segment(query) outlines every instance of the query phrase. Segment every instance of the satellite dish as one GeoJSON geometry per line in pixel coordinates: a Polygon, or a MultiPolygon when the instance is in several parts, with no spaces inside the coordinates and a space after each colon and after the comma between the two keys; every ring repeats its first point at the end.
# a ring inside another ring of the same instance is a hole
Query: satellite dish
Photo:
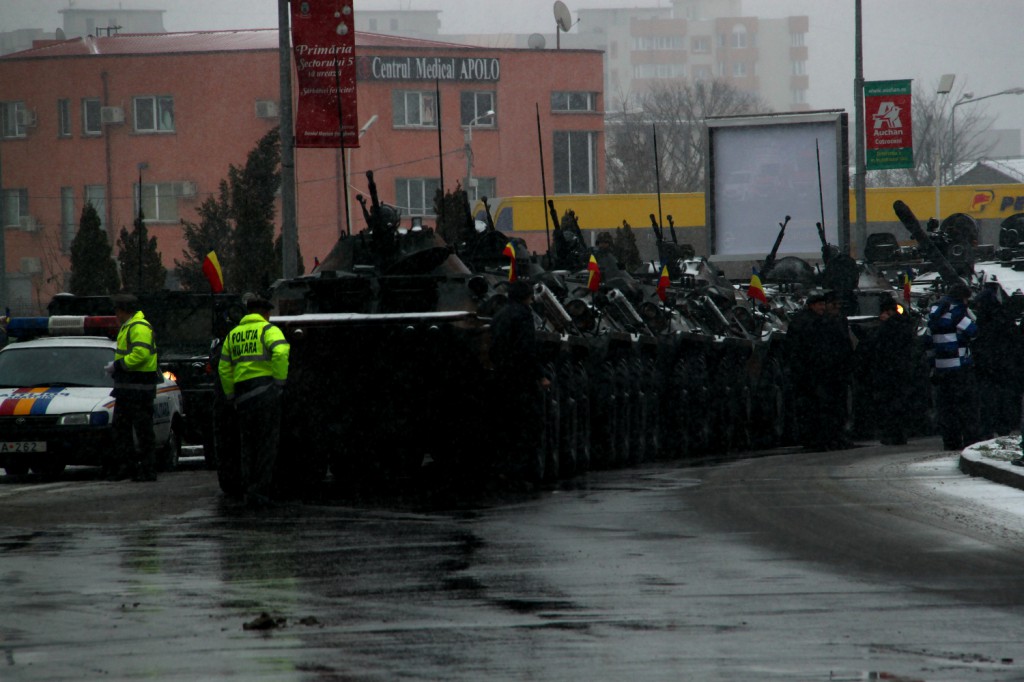
{"type": "Polygon", "coordinates": [[[55,39],[61,41],[66,40],[66,36],[64,31],[62,28],[58,27],[55,32],[55,39]]]}
{"type": "Polygon", "coordinates": [[[529,36],[528,41],[528,47],[532,49],[544,49],[546,45],[546,41],[543,35],[538,33],[534,33],[529,36]]]}
{"type": "Polygon", "coordinates": [[[569,10],[565,3],[561,0],[556,0],[553,7],[554,15],[558,27],[562,32],[567,32],[571,29],[572,21],[569,10]]]}

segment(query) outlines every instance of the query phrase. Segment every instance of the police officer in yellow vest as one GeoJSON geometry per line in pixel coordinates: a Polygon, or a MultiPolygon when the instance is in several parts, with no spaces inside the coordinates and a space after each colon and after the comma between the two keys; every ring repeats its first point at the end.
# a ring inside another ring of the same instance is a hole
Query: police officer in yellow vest
{"type": "Polygon", "coordinates": [[[258,507],[269,505],[271,501],[273,471],[278,449],[281,414],[281,392],[287,378],[290,347],[282,331],[268,320],[272,305],[266,298],[247,293],[243,298],[246,304],[247,314],[229,334],[222,347],[218,370],[225,397],[234,405],[238,420],[241,444],[241,464],[242,486],[248,504],[258,507]]]}
{"type": "Polygon", "coordinates": [[[118,333],[115,360],[107,365],[107,371],[113,376],[114,386],[112,394],[116,401],[113,414],[113,428],[116,457],[105,467],[106,478],[118,480],[131,476],[136,481],[156,481],[154,419],[154,400],[159,379],[157,350],[152,327],[145,318],[134,295],[122,293],[113,297],[115,314],[121,326],[118,333]],[[136,439],[138,444],[137,453],[135,447],[136,439]]]}

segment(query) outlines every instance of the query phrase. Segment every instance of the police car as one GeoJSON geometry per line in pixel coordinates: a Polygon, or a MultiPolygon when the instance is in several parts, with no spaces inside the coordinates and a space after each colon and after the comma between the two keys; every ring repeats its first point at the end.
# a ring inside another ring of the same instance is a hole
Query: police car
{"type": "MultiPolygon", "coordinates": [[[[113,447],[112,418],[115,401],[112,395],[113,381],[104,368],[115,356],[116,344],[113,339],[119,326],[115,317],[56,316],[48,318],[14,318],[9,321],[7,332],[12,339],[24,338],[0,349],[0,466],[10,475],[23,475],[30,470],[48,477],[58,476],[67,465],[101,465],[113,447]],[[107,334],[98,337],[75,334],[107,334]]],[[[182,397],[174,377],[165,372],[161,383],[157,385],[154,413],[158,468],[166,470],[176,467],[181,450],[182,397]]]]}

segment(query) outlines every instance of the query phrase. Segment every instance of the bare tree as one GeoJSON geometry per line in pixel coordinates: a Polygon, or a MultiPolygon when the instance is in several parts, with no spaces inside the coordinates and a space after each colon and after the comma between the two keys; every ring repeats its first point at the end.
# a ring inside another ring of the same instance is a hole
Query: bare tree
{"type": "Polygon", "coordinates": [[[626,110],[608,117],[607,136],[607,182],[610,193],[655,192],[657,183],[654,149],[656,132],[661,191],[682,192],[698,192],[704,190],[704,121],[707,117],[748,114],[767,113],[771,110],[758,95],[737,89],[721,80],[691,82],[677,81],[660,81],[647,93],[638,97],[639,107],[635,110],[626,110]]]}
{"type": "Polygon", "coordinates": [[[954,106],[958,101],[969,102],[970,98],[964,98],[963,87],[948,94],[937,94],[934,88],[914,87],[912,111],[913,139],[913,168],[871,171],[867,174],[866,181],[869,186],[930,186],[935,184],[937,169],[940,173],[944,184],[949,184],[965,170],[961,166],[966,162],[984,159],[991,151],[991,144],[985,142],[983,136],[991,127],[991,120],[985,116],[984,105],[954,106]]]}

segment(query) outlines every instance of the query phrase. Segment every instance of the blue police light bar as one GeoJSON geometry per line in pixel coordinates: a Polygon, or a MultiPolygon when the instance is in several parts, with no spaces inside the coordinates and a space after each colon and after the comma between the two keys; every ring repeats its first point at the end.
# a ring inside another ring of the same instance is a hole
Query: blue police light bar
{"type": "Polygon", "coordinates": [[[48,334],[49,317],[26,317],[24,318],[10,318],[7,324],[7,335],[11,338],[23,339],[48,334]]]}

